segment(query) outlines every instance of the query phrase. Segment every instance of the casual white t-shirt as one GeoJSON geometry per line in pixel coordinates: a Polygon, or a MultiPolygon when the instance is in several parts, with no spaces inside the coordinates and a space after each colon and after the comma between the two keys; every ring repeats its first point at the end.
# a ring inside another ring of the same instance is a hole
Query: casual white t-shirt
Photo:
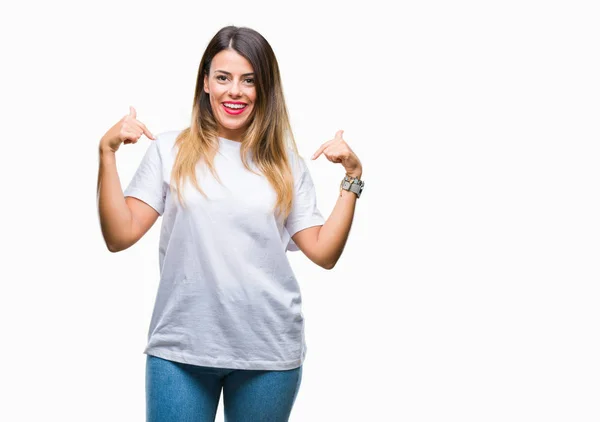
{"type": "MultiPolygon", "coordinates": [[[[219,184],[204,164],[197,165],[198,183],[207,195],[206,200],[188,179],[183,190],[187,208],[183,208],[169,190],[170,175],[177,151],[175,140],[180,131],[170,131],[159,134],[150,144],[124,195],[138,198],[154,208],[162,217],[159,247],[160,280],[144,353],[179,362],[204,366],[238,369],[285,370],[299,367],[304,361],[306,350],[300,288],[286,255],[287,250],[299,250],[291,238],[296,232],[309,227],[324,224],[324,219],[317,206],[315,189],[304,159],[288,149],[295,182],[295,191],[292,212],[284,222],[272,210],[277,195],[265,177],[253,174],[244,168],[240,156],[241,143],[219,137],[220,148],[213,164],[224,185],[219,184]]],[[[252,169],[257,169],[250,158],[252,169]]]]}

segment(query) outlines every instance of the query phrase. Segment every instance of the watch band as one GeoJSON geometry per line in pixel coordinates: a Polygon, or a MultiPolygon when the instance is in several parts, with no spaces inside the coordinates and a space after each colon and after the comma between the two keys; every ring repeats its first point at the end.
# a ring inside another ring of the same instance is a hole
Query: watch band
{"type": "Polygon", "coordinates": [[[347,175],[346,175],[342,181],[340,185],[340,194],[342,189],[353,192],[357,195],[357,198],[361,198],[360,197],[364,188],[364,182],[358,178],[353,178],[347,175]]]}

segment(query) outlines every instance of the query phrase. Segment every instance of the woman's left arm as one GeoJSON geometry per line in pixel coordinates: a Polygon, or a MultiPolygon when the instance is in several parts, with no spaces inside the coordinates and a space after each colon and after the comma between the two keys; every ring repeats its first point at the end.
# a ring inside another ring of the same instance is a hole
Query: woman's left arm
{"type": "MultiPolygon", "coordinates": [[[[342,190],[330,216],[322,226],[311,227],[296,233],[293,237],[294,242],[307,257],[325,269],[332,269],[340,258],[348,237],[353,219],[357,197],[353,192],[342,190]]],[[[328,160],[334,163],[341,163],[344,167],[348,176],[360,178],[362,174],[362,164],[356,155],[342,137],[343,130],[339,130],[336,134],[334,139],[323,144],[312,157],[313,161],[323,154],[328,160]]]]}

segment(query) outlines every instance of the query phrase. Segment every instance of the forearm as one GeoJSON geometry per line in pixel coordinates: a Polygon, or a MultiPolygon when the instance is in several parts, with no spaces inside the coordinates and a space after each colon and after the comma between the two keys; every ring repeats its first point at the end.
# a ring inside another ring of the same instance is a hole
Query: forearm
{"type": "Polygon", "coordinates": [[[127,236],[132,224],[132,218],[131,213],[125,201],[118,174],[116,164],[115,152],[100,149],[99,154],[99,168],[97,188],[97,203],[102,233],[106,244],[110,251],[118,251],[118,246],[127,236]]]}
{"type": "Polygon", "coordinates": [[[317,243],[320,251],[319,255],[323,257],[324,261],[328,263],[327,268],[333,268],[340,257],[347,241],[352,223],[357,199],[358,199],[355,193],[341,189],[341,193],[338,199],[331,214],[322,227],[319,233],[317,243]]]}

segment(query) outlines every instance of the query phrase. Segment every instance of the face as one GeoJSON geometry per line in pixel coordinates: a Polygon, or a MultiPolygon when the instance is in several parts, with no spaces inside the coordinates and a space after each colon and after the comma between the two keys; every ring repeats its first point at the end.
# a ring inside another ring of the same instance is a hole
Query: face
{"type": "Polygon", "coordinates": [[[218,125],[219,136],[232,140],[241,142],[242,133],[251,122],[250,118],[256,98],[256,94],[254,70],[248,60],[233,50],[223,50],[213,57],[208,76],[204,76],[204,91],[209,94],[211,106],[218,125]]]}

